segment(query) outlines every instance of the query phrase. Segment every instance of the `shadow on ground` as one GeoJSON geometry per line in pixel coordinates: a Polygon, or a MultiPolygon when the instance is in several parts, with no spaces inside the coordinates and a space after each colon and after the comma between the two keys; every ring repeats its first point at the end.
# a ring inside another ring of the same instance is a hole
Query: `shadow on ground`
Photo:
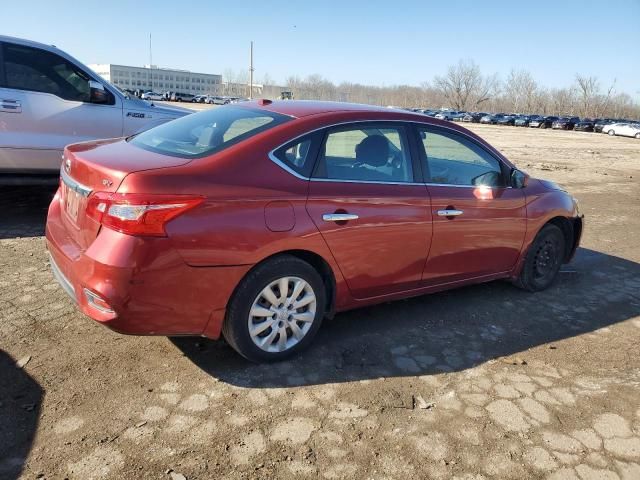
{"type": "Polygon", "coordinates": [[[546,291],[537,293],[522,292],[506,282],[493,282],[347,312],[324,324],[310,349],[297,357],[277,364],[255,365],[241,359],[226,343],[191,337],[173,338],[172,342],[201,369],[219,380],[245,387],[281,387],[320,384],[410,375],[425,375],[464,370],[498,357],[516,355],[530,348],[590,332],[640,315],[640,264],[587,249],[579,249],[573,263],[565,267],[555,285],[546,291]]]}
{"type": "Polygon", "coordinates": [[[0,186],[0,239],[9,238],[43,236],[48,207],[55,193],[57,186],[0,186]]]}
{"type": "Polygon", "coordinates": [[[16,367],[16,361],[0,349],[0,478],[8,480],[19,478],[35,438],[43,395],[43,388],[22,369],[16,367]]]}

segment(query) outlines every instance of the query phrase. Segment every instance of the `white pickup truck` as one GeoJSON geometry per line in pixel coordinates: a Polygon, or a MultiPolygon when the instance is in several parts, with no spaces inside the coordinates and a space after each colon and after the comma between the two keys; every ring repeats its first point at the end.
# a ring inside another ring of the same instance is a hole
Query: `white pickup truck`
{"type": "Polygon", "coordinates": [[[97,139],[128,136],[191,113],[188,109],[155,105],[151,102],[130,98],[77,60],[55,47],[34,42],[0,35],[0,184],[39,183],[48,176],[59,173],[63,148],[68,144],[97,139]]]}

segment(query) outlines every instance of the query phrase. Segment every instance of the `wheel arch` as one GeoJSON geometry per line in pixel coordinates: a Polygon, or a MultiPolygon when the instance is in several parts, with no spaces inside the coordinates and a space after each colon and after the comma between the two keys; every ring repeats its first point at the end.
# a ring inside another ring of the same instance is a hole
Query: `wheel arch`
{"type": "Polygon", "coordinates": [[[276,252],[262,259],[250,268],[237,284],[230,298],[233,298],[237,290],[248,275],[260,265],[277,257],[286,256],[290,256],[295,257],[311,265],[321,276],[325,286],[326,292],[325,318],[331,318],[335,315],[336,295],[336,279],[333,270],[328,262],[319,254],[310,250],[298,249],[292,249],[276,252]]]}
{"type": "Polygon", "coordinates": [[[563,263],[568,263],[573,257],[580,242],[583,226],[583,216],[581,215],[574,217],[569,216],[563,212],[556,211],[555,215],[551,216],[544,221],[532,232],[528,235],[528,239],[523,246],[519,259],[510,275],[512,279],[517,278],[520,274],[526,259],[529,250],[535,239],[541,230],[547,225],[555,225],[561,230],[565,239],[565,250],[563,259],[563,263]]]}
{"type": "Polygon", "coordinates": [[[582,220],[580,217],[570,218],[563,216],[556,216],[544,223],[538,232],[547,225],[551,224],[557,226],[562,232],[565,239],[565,249],[563,263],[569,262],[573,256],[577,247],[582,231],[582,220]]]}

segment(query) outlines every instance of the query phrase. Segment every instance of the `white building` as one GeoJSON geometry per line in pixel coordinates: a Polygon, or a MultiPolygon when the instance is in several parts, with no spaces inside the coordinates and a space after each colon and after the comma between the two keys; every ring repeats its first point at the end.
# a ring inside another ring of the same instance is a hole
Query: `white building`
{"type": "Polygon", "coordinates": [[[114,85],[121,89],[139,90],[146,91],[152,90],[159,93],[163,93],[167,91],[186,93],[197,95],[202,94],[214,94],[219,91],[223,76],[215,74],[196,73],[188,71],[160,68],[154,65],[141,67],[128,66],[111,64],[90,64],[90,68],[114,85]]]}

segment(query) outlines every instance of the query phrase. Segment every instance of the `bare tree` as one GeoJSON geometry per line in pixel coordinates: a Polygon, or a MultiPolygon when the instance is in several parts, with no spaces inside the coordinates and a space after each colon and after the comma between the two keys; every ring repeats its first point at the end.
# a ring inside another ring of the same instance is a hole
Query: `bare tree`
{"type": "Polygon", "coordinates": [[[450,66],[445,76],[436,76],[434,79],[434,85],[456,110],[464,110],[477,107],[491,99],[499,90],[499,83],[496,75],[487,77],[483,76],[478,65],[471,60],[460,60],[457,65],[450,66]]]}
{"type": "Polygon", "coordinates": [[[529,72],[524,70],[516,70],[512,69],[505,83],[504,90],[504,94],[510,104],[508,110],[515,112],[533,112],[536,101],[536,96],[538,89],[538,85],[529,72]]]}
{"type": "Polygon", "coordinates": [[[576,85],[581,104],[581,115],[586,116],[595,110],[595,104],[597,100],[597,96],[599,95],[599,82],[597,78],[592,76],[588,77],[578,74],[576,76],[576,85]]]}
{"type": "Polygon", "coordinates": [[[605,111],[608,109],[614,89],[615,89],[616,79],[614,79],[607,91],[607,92],[602,98],[601,102],[597,106],[596,110],[593,113],[594,118],[599,116],[601,112],[605,111]]]}
{"type": "Polygon", "coordinates": [[[554,89],[550,91],[550,99],[552,107],[552,112],[559,115],[565,115],[573,113],[575,102],[575,92],[573,89],[564,88],[560,89],[554,89]]]}
{"type": "Polygon", "coordinates": [[[275,82],[272,78],[268,73],[265,73],[262,77],[261,82],[263,86],[271,86],[275,84],[275,82]]]}

